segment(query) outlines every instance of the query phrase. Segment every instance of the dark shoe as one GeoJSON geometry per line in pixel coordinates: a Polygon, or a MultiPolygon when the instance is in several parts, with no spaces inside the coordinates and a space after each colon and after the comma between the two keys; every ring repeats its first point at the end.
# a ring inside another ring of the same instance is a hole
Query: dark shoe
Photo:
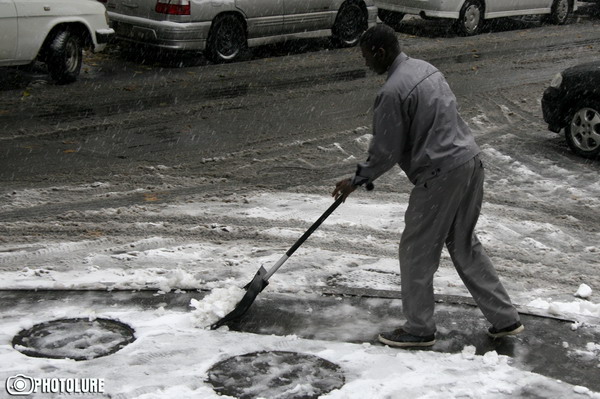
{"type": "Polygon", "coordinates": [[[488,330],[488,335],[493,338],[499,338],[510,335],[516,335],[524,330],[524,326],[519,322],[517,322],[505,328],[501,329],[497,329],[494,327],[490,327],[488,330]]]}
{"type": "Polygon", "coordinates": [[[431,346],[435,344],[435,335],[421,336],[416,336],[408,333],[401,328],[399,328],[393,331],[381,333],[378,337],[378,340],[383,344],[395,347],[424,347],[431,346]]]}

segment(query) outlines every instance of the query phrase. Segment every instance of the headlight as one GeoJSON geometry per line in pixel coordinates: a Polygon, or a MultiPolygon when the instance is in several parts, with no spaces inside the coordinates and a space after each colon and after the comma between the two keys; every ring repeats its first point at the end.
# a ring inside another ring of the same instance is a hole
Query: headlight
{"type": "Polygon", "coordinates": [[[550,87],[557,88],[559,88],[561,85],[563,77],[561,73],[559,73],[555,75],[550,84],[550,87]]]}

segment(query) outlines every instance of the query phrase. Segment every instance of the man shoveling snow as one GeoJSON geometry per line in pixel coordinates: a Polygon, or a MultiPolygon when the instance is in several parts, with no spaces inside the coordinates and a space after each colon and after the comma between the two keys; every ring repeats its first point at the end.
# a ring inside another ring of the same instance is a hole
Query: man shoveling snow
{"type": "Polygon", "coordinates": [[[435,343],[433,276],[438,268],[443,247],[445,243],[457,271],[485,316],[491,324],[488,334],[495,338],[520,333],[523,329],[518,314],[474,231],[481,210],[484,175],[483,163],[479,158],[480,151],[469,128],[458,113],[456,99],[441,72],[427,62],[411,58],[402,52],[394,30],[384,24],[367,29],[361,38],[361,50],[367,66],[378,74],[388,74],[387,80],[377,96],[374,108],[373,133],[367,161],[358,165],[354,177],[338,182],[332,194],[337,199],[344,199],[360,185],[368,185],[398,163],[415,186],[411,193],[405,216],[405,229],[402,235],[399,254],[401,274],[402,303],[406,323],[395,331],[380,333],[379,340],[383,343],[395,347],[430,346],[435,343]]]}

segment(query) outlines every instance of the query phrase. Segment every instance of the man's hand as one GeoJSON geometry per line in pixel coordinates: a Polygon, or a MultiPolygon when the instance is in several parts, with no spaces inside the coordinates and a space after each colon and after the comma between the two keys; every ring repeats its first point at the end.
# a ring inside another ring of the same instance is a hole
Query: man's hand
{"type": "Polygon", "coordinates": [[[340,181],[337,183],[332,195],[336,200],[343,196],[343,203],[345,200],[350,194],[356,190],[356,186],[352,184],[352,179],[348,178],[340,181]]]}

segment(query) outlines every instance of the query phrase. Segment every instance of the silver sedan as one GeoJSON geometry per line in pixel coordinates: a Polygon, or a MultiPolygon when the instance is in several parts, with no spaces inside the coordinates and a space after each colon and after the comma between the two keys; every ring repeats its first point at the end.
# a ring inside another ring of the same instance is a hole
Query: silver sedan
{"type": "Polygon", "coordinates": [[[335,44],[342,47],[355,45],[363,31],[376,23],[377,11],[372,0],[107,0],[106,4],[110,21],[118,39],[161,48],[177,50],[203,50],[208,58],[216,62],[230,61],[236,59],[244,48],[284,41],[291,39],[331,36],[335,44]]]}

